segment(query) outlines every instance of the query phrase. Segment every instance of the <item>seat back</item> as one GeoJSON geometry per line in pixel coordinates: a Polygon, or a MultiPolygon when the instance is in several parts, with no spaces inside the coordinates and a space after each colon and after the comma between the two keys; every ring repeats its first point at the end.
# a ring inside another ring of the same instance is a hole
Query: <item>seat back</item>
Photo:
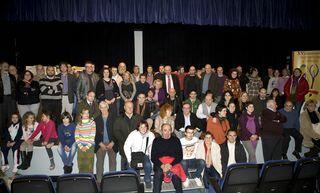
{"type": "Polygon", "coordinates": [[[104,175],[101,182],[101,193],[125,193],[144,192],[144,189],[143,184],[140,184],[140,181],[138,176],[136,172],[125,170],[127,171],[112,172],[104,174],[104,175]]]}
{"type": "Polygon", "coordinates": [[[287,160],[279,160],[277,161],[269,161],[264,164],[260,174],[260,181],[259,185],[258,190],[259,193],[283,193],[287,192],[288,189],[293,176],[293,162],[291,162],[287,160]]]}
{"type": "Polygon", "coordinates": [[[320,159],[304,158],[302,159],[298,160],[295,165],[294,175],[291,187],[292,187],[291,191],[289,192],[295,193],[299,193],[303,192],[304,193],[313,193],[316,188],[316,181],[320,174],[320,159]]]}
{"type": "Polygon", "coordinates": [[[242,164],[234,164],[229,166],[226,172],[226,173],[223,184],[222,185],[222,192],[225,193],[255,193],[256,191],[259,178],[259,169],[257,164],[254,164],[244,163],[242,164]]]}
{"type": "Polygon", "coordinates": [[[10,193],[9,189],[8,188],[4,179],[2,178],[0,178],[0,193],[10,193]]]}
{"type": "Polygon", "coordinates": [[[11,192],[14,193],[37,193],[35,192],[44,193],[55,193],[55,191],[51,180],[48,176],[44,175],[27,175],[23,176],[17,176],[13,181],[11,185],[11,192]]]}
{"type": "Polygon", "coordinates": [[[57,189],[58,193],[98,193],[98,189],[96,183],[95,177],[91,174],[67,174],[60,176],[57,180],[57,189]]]}

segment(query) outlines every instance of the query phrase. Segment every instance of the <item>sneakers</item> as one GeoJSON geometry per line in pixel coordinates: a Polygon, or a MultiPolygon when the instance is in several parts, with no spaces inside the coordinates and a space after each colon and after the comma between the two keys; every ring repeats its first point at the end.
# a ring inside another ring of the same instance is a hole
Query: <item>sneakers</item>
{"type": "Polygon", "coordinates": [[[9,168],[9,165],[3,165],[1,168],[2,172],[5,173],[8,169],[9,171],[10,166],[9,168]]]}
{"type": "Polygon", "coordinates": [[[145,183],[146,185],[146,189],[151,189],[152,187],[152,186],[151,182],[147,182],[145,183]]]}
{"type": "Polygon", "coordinates": [[[200,178],[196,178],[194,179],[197,185],[197,186],[201,187],[203,185],[201,179],[200,178]]]}
{"type": "Polygon", "coordinates": [[[190,186],[189,185],[190,182],[188,178],[187,177],[185,182],[183,182],[183,186],[186,188],[190,186]]]}

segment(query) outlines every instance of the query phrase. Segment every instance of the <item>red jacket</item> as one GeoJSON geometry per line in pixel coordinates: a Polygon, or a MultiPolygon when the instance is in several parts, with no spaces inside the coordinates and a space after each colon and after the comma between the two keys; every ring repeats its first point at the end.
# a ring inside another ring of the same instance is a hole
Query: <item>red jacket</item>
{"type": "MultiPolygon", "coordinates": [[[[306,79],[301,75],[299,79],[298,80],[298,85],[296,89],[296,101],[299,102],[303,102],[304,100],[305,95],[309,92],[309,85],[306,79]]],[[[284,88],[284,93],[288,101],[290,99],[290,95],[293,82],[293,74],[288,80],[285,85],[284,88]]]]}
{"type": "MultiPolygon", "coordinates": [[[[171,167],[170,171],[175,175],[177,175],[181,180],[183,183],[186,179],[186,175],[181,164],[179,164],[181,163],[177,164],[171,167]]],[[[168,156],[164,156],[160,158],[161,163],[166,164],[171,164],[174,160],[175,158],[168,156]]],[[[164,177],[163,180],[165,183],[169,183],[171,182],[171,178],[166,175],[168,174],[164,173],[164,177]]]]}

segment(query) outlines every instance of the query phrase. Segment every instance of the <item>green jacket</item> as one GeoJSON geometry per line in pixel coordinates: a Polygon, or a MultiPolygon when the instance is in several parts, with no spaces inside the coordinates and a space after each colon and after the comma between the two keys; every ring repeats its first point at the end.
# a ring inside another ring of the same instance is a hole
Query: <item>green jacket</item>
{"type": "Polygon", "coordinates": [[[183,102],[190,104],[191,108],[191,112],[195,114],[196,114],[198,108],[201,103],[199,99],[197,99],[192,103],[190,99],[188,99],[183,102]]]}

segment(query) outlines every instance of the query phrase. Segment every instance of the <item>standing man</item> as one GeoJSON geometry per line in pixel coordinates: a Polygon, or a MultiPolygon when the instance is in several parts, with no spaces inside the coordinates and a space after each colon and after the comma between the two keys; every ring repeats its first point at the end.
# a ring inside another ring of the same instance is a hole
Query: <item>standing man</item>
{"type": "Polygon", "coordinates": [[[216,76],[210,64],[206,64],[205,67],[205,72],[201,74],[200,84],[202,96],[201,98],[203,99],[207,91],[210,90],[212,93],[214,90],[214,84],[215,76],[216,76]]]}
{"type": "Polygon", "coordinates": [[[190,72],[186,75],[184,83],[184,93],[185,99],[187,99],[192,91],[195,91],[196,93],[200,93],[200,80],[196,74],[196,68],[194,66],[190,66],[189,71],[190,72]]]}
{"type": "Polygon", "coordinates": [[[71,116],[73,113],[73,109],[76,93],[77,81],[75,77],[72,74],[68,73],[68,64],[64,62],[61,62],[60,65],[60,72],[61,72],[58,76],[61,80],[63,84],[62,95],[62,109],[61,114],[64,112],[68,112],[71,116]]]}
{"type": "Polygon", "coordinates": [[[227,78],[224,74],[223,72],[223,68],[220,66],[218,67],[217,68],[217,75],[215,77],[214,83],[215,81],[213,93],[215,94],[215,98],[218,103],[220,101],[224,91],[224,84],[227,78]]]}
{"type": "Polygon", "coordinates": [[[162,80],[164,84],[163,83],[163,88],[165,89],[167,94],[168,94],[171,88],[175,89],[176,93],[180,93],[180,88],[179,81],[177,76],[171,73],[172,71],[171,67],[172,66],[169,65],[165,66],[164,71],[165,73],[163,77],[162,75],[162,80]]]}
{"type": "Polygon", "coordinates": [[[94,64],[91,62],[86,62],[85,65],[85,71],[80,74],[79,76],[77,88],[77,98],[79,102],[86,99],[86,95],[88,92],[89,91],[95,91],[97,82],[98,82],[99,78],[98,73],[97,75],[94,71],[94,64]]]}
{"type": "Polygon", "coordinates": [[[45,111],[50,111],[52,114],[52,121],[53,119],[56,124],[58,124],[60,120],[61,111],[62,107],[62,92],[63,84],[60,78],[59,77],[55,75],[55,68],[52,66],[47,66],[46,71],[46,77],[40,80],[39,85],[40,83],[40,88],[41,94],[40,94],[42,110],[45,111]]]}
{"type": "Polygon", "coordinates": [[[114,147],[114,142],[112,141],[113,137],[113,122],[112,118],[109,114],[108,110],[109,108],[108,104],[104,101],[103,101],[99,104],[99,108],[101,112],[101,114],[97,117],[95,119],[96,126],[95,145],[95,151],[97,159],[96,165],[97,177],[97,183],[101,183],[102,178],[104,171],[104,161],[106,153],[108,154],[109,162],[109,171],[115,171],[116,169],[116,154],[114,150],[115,146],[114,147]]]}

